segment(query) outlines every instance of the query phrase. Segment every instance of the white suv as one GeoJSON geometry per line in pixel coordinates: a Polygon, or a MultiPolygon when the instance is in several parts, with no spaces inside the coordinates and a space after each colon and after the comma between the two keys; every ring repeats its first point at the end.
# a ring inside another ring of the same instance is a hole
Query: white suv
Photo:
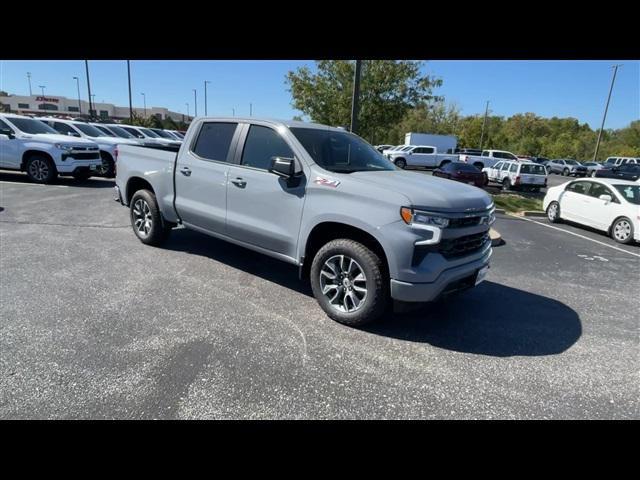
{"type": "Polygon", "coordinates": [[[102,160],[102,166],[99,173],[107,177],[111,178],[115,176],[115,166],[117,158],[117,144],[136,144],[138,143],[130,140],[116,138],[108,136],[94,126],[83,122],[67,120],[56,118],[39,118],[40,121],[44,122],[62,135],[84,138],[91,140],[97,143],[99,147],[102,160]]]}
{"type": "Polygon", "coordinates": [[[604,163],[603,162],[603,167],[610,168],[615,166],[619,166],[627,163],[640,164],[640,158],[628,157],[608,157],[604,163]]]}
{"type": "Polygon", "coordinates": [[[31,180],[38,183],[51,183],[59,174],[66,175],[71,175],[80,180],[84,180],[95,174],[102,164],[98,146],[95,142],[82,138],[74,138],[62,135],[41,121],[29,117],[11,114],[0,114],[0,168],[21,171],[25,171],[31,180]]]}
{"type": "Polygon", "coordinates": [[[530,190],[536,192],[547,185],[547,171],[545,166],[527,161],[499,161],[494,166],[482,168],[482,171],[485,175],[486,183],[492,182],[500,184],[503,190],[530,190]]]}

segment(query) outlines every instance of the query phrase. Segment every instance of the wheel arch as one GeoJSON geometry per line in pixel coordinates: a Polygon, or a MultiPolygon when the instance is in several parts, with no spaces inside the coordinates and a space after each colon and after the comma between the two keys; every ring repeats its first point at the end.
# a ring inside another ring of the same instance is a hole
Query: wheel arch
{"type": "Polygon", "coordinates": [[[36,155],[40,155],[45,157],[50,160],[55,170],[57,171],[57,167],[53,158],[48,152],[40,150],[33,149],[29,149],[24,152],[22,156],[20,169],[23,171],[25,170],[27,161],[32,157],[36,155]]]}
{"type": "Polygon", "coordinates": [[[632,219],[625,215],[617,215],[611,223],[608,228],[607,231],[608,234],[611,235],[613,227],[618,220],[624,219],[628,220],[631,226],[632,230],[632,237],[633,235],[633,229],[634,227],[632,219]]]}
{"type": "Polygon", "coordinates": [[[306,237],[305,246],[302,256],[303,260],[299,270],[300,279],[308,276],[313,258],[321,247],[330,241],[340,238],[345,238],[357,241],[376,253],[382,261],[385,275],[389,276],[389,265],[387,256],[381,242],[372,234],[358,227],[337,221],[324,221],[315,225],[306,237]]]}
{"type": "Polygon", "coordinates": [[[146,189],[150,191],[155,195],[155,192],[151,184],[145,179],[141,177],[130,177],[126,185],[124,195],[125,204],[129,206],[131,199],[136,192],[143,189],[146,189]]]}

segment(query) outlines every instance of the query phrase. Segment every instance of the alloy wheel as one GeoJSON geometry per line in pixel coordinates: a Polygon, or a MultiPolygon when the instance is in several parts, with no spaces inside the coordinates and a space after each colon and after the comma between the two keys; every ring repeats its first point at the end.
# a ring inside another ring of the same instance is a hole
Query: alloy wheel
{"type": "Polygon", "coordinates": [[[49,174],[49,165],[44,161],[39,159],[35,159],[30,163],[29,168],[29,174],[35,179],[39,181],[45,181],[49,174]]]}
{"type": "Polygon", "coordinates": [[[351,313],[356,311],[364,305],[367,295],[367,280],[363,269],[357,261],[346,255],[334,255],[325,261],[320,271],[319,279],[322,293],[328,300],[332,308],[344,313],[351,313]]]}
{"type": "Polygon", "coordinates": [[[153,226],[153,221],[150,208],[146,201],[140,198],[135,201],[134,206],[132,211],[134,219],[134,227],[142,238],[146,238],[149,234],[153,226]]]}

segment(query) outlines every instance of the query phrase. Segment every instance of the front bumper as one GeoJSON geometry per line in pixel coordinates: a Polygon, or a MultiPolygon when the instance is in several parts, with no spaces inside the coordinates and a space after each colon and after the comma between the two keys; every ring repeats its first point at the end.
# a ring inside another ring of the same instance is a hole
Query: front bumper
{"type": "Polygon", "coordinates": [[[489,248],[487,252],[482,258],[466,264],[443,271],[434,282],[426,283],[414,283],[392,279],[390,283],[391,287],[391,297],[396,300],[407,302],[427,302],[435,300],[443,294],[464,290],[475,286],[478,272],[485,267],[489,267],[489,259],[493,251],[489,248]]]}
{"type": "Polygon", "coordinates": [[[93,159],[91,160],[67,160],[63,162],[58,162],[56,165],[57,171],[60,173],[72,173],[81,170],[87,169],[92,171],[96,171],[100,167],[102,166],[102,159],[93,159]]]}

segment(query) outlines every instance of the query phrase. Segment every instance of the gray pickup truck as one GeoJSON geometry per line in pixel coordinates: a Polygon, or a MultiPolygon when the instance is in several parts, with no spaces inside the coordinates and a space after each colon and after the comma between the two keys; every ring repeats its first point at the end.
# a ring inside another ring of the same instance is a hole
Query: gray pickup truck
{"type": "Polygon", "coordinates": [[[314,296],[331,319],[356,327],[381,317],[393,299],[403,302],[425,302],[474,286],[485,278],[492,252],[488,231],[495,219],[491,197],[480,188],[398,169],[363,139],[344,130],[311,123],[250,118],[199,118],[192,122],[178,153],[140,146],[120,145],[116,179],[116,200],[129,207],[133,231],[144,244],[160,245],[177,224],[249,248],[298,266],[301,278],[309,277],[314,296]]]}

